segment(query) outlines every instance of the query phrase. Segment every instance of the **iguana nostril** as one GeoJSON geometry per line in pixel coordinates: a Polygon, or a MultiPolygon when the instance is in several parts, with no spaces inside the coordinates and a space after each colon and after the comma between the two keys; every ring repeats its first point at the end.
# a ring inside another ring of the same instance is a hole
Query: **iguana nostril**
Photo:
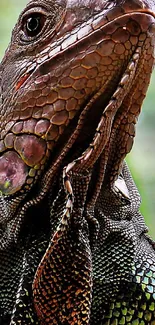
{"type": "Polygon", "coordinates": [[[130,0],[131,2],[132,4],[132,2],[139,6],[140,8],[144,8],[145,7],[144,2],[145,1],[139,0],[130,0]]]}
{"type": "MultiPolygon", "coordinates": [[[[129,0],[124,0],[122,4],[123,7],[127,9],[133,10],[142,9],[146,7],[144,1],[140,0],[133,0],[127,1],[129,0]]],[[[119,3],[120,0],[118,0],[119,3]]]]}

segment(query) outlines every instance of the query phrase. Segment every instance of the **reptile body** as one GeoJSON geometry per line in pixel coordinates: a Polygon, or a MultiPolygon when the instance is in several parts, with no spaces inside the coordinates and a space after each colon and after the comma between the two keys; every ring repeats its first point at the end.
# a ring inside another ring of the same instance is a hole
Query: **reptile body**
{"type": "Polygon", "coordinates": [[[0,325],[30,324],[121,325],[126,324],[139,325],[155,325],[155,244],[147,235],[147,228],[139,211],[140,197],[124,159],[127,153],[131,150],[135,133],[135,126],[149,83],[154,61],[155,35],[155,0],[119,0],[115,1],[93,0],[44,0],[36,1],[32,0],[24,9],[13,31],[12,38],[0,67],[1,92],[0,121],[0,277],[0,325]]]}

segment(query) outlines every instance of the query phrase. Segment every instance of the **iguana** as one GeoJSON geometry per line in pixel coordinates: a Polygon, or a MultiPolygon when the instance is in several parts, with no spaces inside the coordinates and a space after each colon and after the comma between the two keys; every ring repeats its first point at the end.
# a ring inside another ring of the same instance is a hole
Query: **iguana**
{"type": "Polygon", "coordinates": [[[155,325],[155,243],[147,236],[147,228],[139,209],[141,199],[124,160],[127,153],[131,150],[135,133],[135,126],[149,83],[154,63],[155,35],[155,0],[31,0],[21,14],[13,32],[11,42],[0,65],[1,104],[0,109],[0,305],[0,324],[6,325],[23,324],[95,325],[140,324],[155,325]]]}

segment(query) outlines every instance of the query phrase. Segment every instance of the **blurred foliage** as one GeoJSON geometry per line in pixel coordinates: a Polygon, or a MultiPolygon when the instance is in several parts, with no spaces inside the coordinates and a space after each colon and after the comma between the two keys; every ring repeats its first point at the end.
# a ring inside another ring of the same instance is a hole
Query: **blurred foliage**
{"type": "MultiPolygon", "coordinates": [[[[131,153],[128,155],[127,160],[131,170],[133,176],[137,186],[142,196],[142,200],[141,211],[145,217],[146,222],[149,227],[150,233],[155,239],[155,235],[155,170],[154,166],[155,162],[155,98],[155,72],[152,77],[151,83],[147,95],[147,97],[144,102],[142,112],[140,116],[139,121],[137,128],[137,133],[135,143],[131,153]]],[[[4,53],[4,50],[9,42],[11,30],[14,25],[19,13],[24,6],[27,2],[27,0],[0,0],[0,57],[2,57],[4,53]]]]}

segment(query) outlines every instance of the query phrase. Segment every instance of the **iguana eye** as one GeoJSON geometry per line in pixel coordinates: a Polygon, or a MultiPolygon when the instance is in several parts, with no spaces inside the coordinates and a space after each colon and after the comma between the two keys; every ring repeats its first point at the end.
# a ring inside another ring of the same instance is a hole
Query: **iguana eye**
{"type": "Polygon", "coordinates": [[[27,17],[24,22],[23,26],[23,30],[26,36],[29,37],[34,37],[38,35],[42,30],[43,27],[45,23],[45,16],[39,13],[35,13],[37,14],[31,14],[31,16],[27,17]]]}

